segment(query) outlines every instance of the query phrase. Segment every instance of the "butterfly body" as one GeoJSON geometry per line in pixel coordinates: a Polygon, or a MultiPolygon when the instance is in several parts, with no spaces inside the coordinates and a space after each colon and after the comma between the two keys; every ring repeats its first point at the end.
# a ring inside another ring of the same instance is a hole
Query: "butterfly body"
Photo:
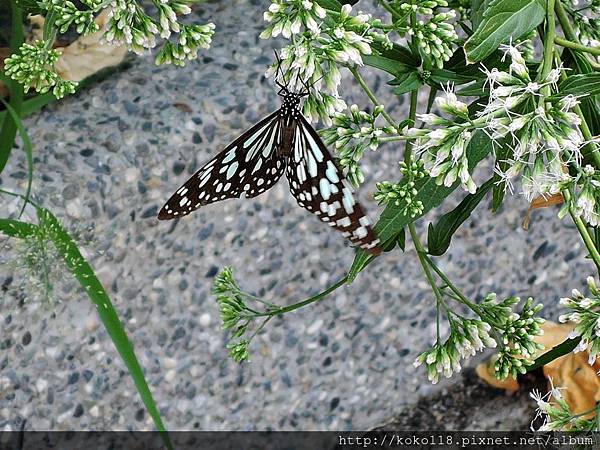
{"type": "Polygon", "coordinates": [[[301,114],[300,101],[305,94],[293,93],[283,86],[279,94],[283,98],[280,109],[263,119],[230,144],[193,175],[167,202],[158,215],[159,220],[174,219],[184,216],[201,206],[229,198],[240,198],[244,193],[247,198],[255,197],[273,186],[285,172],[293,195],[301,206],[338,230],[353,243],[376,256],[381,252],[377,239],[368,219],[353,196],[353,188],[345,178],[314,129],[301,114]]]}

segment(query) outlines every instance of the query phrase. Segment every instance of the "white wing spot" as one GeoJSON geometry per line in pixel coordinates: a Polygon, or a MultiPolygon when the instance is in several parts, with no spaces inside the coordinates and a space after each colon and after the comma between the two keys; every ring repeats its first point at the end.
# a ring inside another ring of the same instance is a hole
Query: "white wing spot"
{"type": "Polygon", "coordinates": [[[356,236],[360,239],[361,239],[367,236],[368,232],[366,227],[361,226],[354,231],[355,236],[356,236]]]}
{"type": "Polygon", "coordinates": [[[239,165],[239,163],[235,161],[229,167],[227,171],[226,178],[226,179],[230,179],[235,173],[236,172],[239,165]]]}
{"type": "Polygon", "coordinates": [[[182,197],[179,203],[179,206],[182,207],[185,205],[188,200],[186,196],[182,197]]]}
{"type": "Polygon", "coordinates": [[[339,177],[338,177],[336,168],[332,161],[328,161],[327,164],[326,174],[328,179],[333,183],[335,183],[339,182],[339,177]]]}
{"type": "Polygon", "coordinates": [[[235,147],[228,152],[226,156],[223,160],[222,163],[227,163],[233,159],[235,158],[235,147]]]}
{"type": "Polygon", "coordinates": [[[324,200],[328,200],[330,198],[331,192],[330,188],[330,184],[327,179],[323,178],[321,178],[319,182],[319,189],[321,194],[324,199],[324,200]]]}

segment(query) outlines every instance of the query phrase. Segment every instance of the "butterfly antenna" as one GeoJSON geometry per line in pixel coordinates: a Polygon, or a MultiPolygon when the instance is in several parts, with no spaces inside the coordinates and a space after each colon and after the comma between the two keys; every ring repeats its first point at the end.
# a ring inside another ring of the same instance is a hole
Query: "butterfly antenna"
{"type": "Polygon", "coordinates": [[[285,80],[283,76],[282,65],[282,61],[279,55],[275,49],[274,52],[277,63],[276,74],[275,82],[278,86],[282,88],[286,88],[287,87],[278,80],[282,79],[285,83],[285,80]]]}
{"type": "Polygon", "coordinates": [[[300,80],[302,84],[306,90],[305,91],[300,93],[303,96],[305,96],[309,94],[310,88],[306,83],[304,79],[302,78],[300,78],[300,80]]]}

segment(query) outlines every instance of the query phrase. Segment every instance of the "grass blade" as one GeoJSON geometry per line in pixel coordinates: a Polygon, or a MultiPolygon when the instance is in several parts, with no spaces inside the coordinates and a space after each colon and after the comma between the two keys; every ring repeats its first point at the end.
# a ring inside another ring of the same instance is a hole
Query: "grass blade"
{"type": "MultiPolygon", "coordinates": [[[[13,147],[17,129],[16,125],[13,120],[8,120],[8,116],[5,116],[0,128],[0,172],[1,174],[8,160],[13,147]]],[[[11,7],[11,28],[10,47],[11,53],[15,53],[20,47],[24,40],[23,25],[23,14],[13,1],[11,7]]],[[[23,89],[21,85],[14,80],[10,80],[8,87],[10,91],[10,102],[17,114],[20,115],[23,97],[23,89]]]]}
{"type": "Polygon", "coordinates": [[[37,207],[39,225],[47,228],[55,246],[63,257],[64,261],[71,272],[79,282],[96,307],[102,321],[117,350],[121,356],[134,382],[144,404],[168,448],[172,448],[169,437],[164,426],[158,410],[144,376],[143,372],[122,324],[117,313],[112,304],[108,295],[89,264],[81,254],[76,244],[61,225],[56,217],[45,208],[37,207]]]}
{"type": "Polygon", "coordinates": [[[33,165],[32,146],[26,130],[24,127],[20,118],[14,109],[2,99],[0,99],[7,109],[14,123],[17,127],[19,133],[23,141],[24,149],[27,158],[28,168],[28,179],[26,191],[24,199],[25,200],[18,217],[20,218],[29,200],[33,178],[33,165]]]}
{"type": "Polygon", "coordinates": [[[567,339],[561,343],[553,347],[552,349],[538,357],[531,366],[527,366],[527,371],[530,372],[544,366],[554,360],[571,352],[576,348],[582,338],[578,337],[573,339],[567,339]]]}
{"type": "Polygon", "coordinates": [[[37,228],[36,225],[23,222],[16,220],[10,219],[0,218],[0,232],[10,237],[25,238],[34,234],[37,228]]]}

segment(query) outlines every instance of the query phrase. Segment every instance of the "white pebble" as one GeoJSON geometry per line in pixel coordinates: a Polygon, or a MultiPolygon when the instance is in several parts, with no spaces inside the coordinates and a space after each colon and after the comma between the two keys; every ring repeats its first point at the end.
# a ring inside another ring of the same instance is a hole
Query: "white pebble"
{"type": "Polygon", "coordinates": [[[211,317],[209,313],[204,313],[200,316],[199,321],[200,325],[204,327],[208,327],[209,326],[211,321],[211,317]]]}
{"type": "Polygon", "coordinates": [[[176,376],[176,371],[174,370],[169,370],[165,375],[165,381],[170,382],[174,381],[174,380],[176,376]]]}
{"type": "Polygon", "coordinates": [[[36,382],[36,388],[38,392],[42,392],[45,391],[48,385],[48,382],[44,379],[38,379],[36,382]]]}

